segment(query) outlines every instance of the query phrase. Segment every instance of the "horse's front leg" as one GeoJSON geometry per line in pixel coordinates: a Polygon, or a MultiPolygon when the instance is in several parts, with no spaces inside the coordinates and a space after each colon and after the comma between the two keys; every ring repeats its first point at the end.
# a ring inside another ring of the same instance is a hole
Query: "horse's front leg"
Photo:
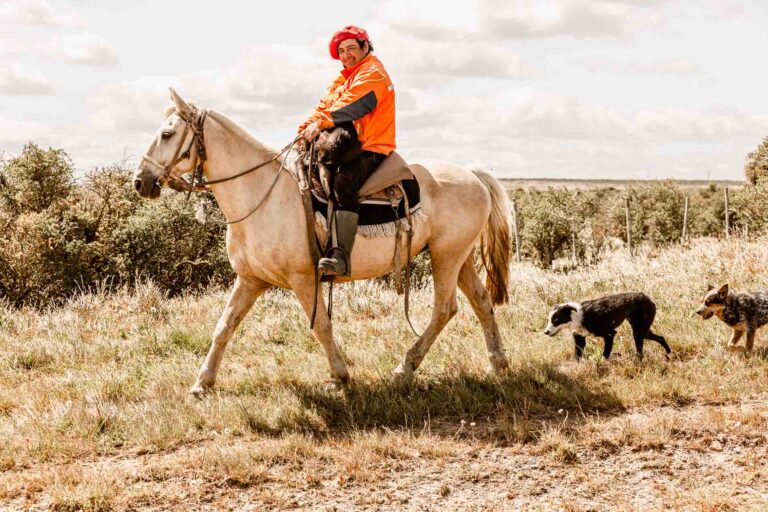
{"type": "Polygon", "coordinates": [[[322,289],[319,285],[315,295],[314,276],[297,276],[289,283],[308,317],[311,318],[313,307],[316,301],[317,307],[314,326],[312,330],[313,337],[320,342],[325,350],[329,362],[331,378],[340,380],[343,384],[349,380],[349,373],[340,351],[333,338],[332,327],[322,295],[322,289]]]}
{"type": "Polygon", "coordinates": [[[230,338],[257,298],[269,289],[272,285],[256,280],[247,280],[243,277],[237,276],[226,305],[219,319],[214,332],[211,346],[198,374],[197,380],[190,390],[191,394],[198,395],[204,394],[214,385],[223,354],[230,338]]]}

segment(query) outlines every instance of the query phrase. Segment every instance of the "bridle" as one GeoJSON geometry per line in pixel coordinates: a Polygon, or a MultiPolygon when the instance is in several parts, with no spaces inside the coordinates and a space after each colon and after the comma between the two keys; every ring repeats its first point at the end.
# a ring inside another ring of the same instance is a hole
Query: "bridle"
{"type": "MultiPolygon", "coordinates": [[[[158,180],[161,186],[167,185],[177,191],[186,191],[188,199],[192,191],[200,192],[208,190],[210,185],[227,182],[255,171],[273,162],[291,150],[296,142],[302,138],[301,133],[273,157],[246,170],[224,178],[202,182],[203,168],[207,158],[204,137],[204,124],[207,117],[207,110],[202,109],[198,115],[198,108],[191,106],[194,119],[189,119],[176,109],[176,113],[185,123],[185,127],[171,162],[165,166],[147,154],[142,155],[142,161],[151,164],[164,172],[158,180]],[[191,157],[192,145],[196,146],[197,159],[192,167],[194,171],[191,183],[181,177],[176,178],[171,173],[176,164],[191,157]],[[185,151],[181,151],[190,129],[193,135],[185,151]],[[199,182],[195,182],[199,173],[199,182]]],[[[308,176],[304,178],[298,178],[289,173],[298,182],[302,197],[302,203],[308,228],[307,233],[310,256],[313,262],[315,290],[313,306],[310,322],[310,328],[314,327],[320,281],[317,264],[320,257],[314,227],[314,216],[312,212],[308,176]]],[[[273,182],[256,206],[245,215],[235,220],[222,223],[228,225],[241,222],[249,217],[261,207],[270,195],[282,173],[285,165],[283,160],[273,182]]],[[[310,147],[314,153],[314,143],[310,147]]]]}
{"type": "MultiPolygon", "coordinates": [[[[192,191],[199,192],[207,191],[211,185],[230,181],[255,171],[275,161],[281,156],[289,152],[302,135],[298,136],[273,157],[242,172],[221,179],[202,181],[204,166],[207,159],[204,137],[204,126],[208,113],[207,109],[200,109],[199,114],[197,108],[192,106],[193,119],[189,119],[177,109],[176,113],[185,123],[184,129],[173,157],[167,165],[162,164],[147,154],[142,155],[142,161],[146,162],[163,171],[162,175],[157,180],[160,186],[168,186],[177,191],[186,191],[188,199],[192,191]],[[192,181],[190,182],[180,177],[173,177],[172,172],[173,168],[180,162],[190,158],[193,144],[196,149],[196,159],[192,167],[193,171],[192,181]],[[181,151],[190,130],[193,132],[186,150],[181,151]]],[[[250,216],[262,205],[273,189],[284,167],[284,162],[281,162],[280,168],[268,190],[256,206],[248,214],[234,221],[227,221],[226,224],[233,224],[241,222],[250,216]]]]}
{"type": "Polygon", "coordinates": [[[207,110],[203,109],[197,115],[197,109],[193,107],[194,120],[187,119],[182,113],[176,110],[177,115],[184,121],[184,129],[173,157],[166,166],[162,164],[147,154],[142,154],[142,161],[146,162],[163,171],[162,175],[158,179],[159,184],[163,186],[167,185],[177,191],[205,191],[205,186],[201,184],[196,186],[195,183],[198,173],[202,179],[203,166],[207,158],[205,148],[203,133],[204,124],[207,117],[207,110]],[[196,160],[193,165],[193,177],[191,183],[181,178],[174,178],[171,173],[174,167],[180,162],[190,158],[193,144],[196,146],[196,160]],[[181,152],[190,129],[193,133],[186,150],[181,152]]]}

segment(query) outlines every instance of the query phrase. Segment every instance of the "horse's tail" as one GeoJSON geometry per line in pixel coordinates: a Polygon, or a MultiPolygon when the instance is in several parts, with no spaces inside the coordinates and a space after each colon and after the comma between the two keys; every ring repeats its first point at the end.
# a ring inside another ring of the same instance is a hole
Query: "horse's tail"
{"type": "Polygon", "coordinates": [[[473,172],[489,191],[491,198],[491,213],[480,237],[480,251],[483,264],[486,270],[486,287],[490,293],[494,304],[500,304],[508,302],[508,293],[507,289],[511,254],[511,215],[506,192],[500,184],[490,173],[480,170],[474,170],[473,172]]]}

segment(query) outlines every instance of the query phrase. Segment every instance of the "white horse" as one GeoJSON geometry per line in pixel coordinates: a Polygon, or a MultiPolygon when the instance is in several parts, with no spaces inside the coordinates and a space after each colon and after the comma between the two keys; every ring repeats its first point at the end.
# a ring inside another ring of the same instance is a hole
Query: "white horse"
{"type": "MultiPolygon", "coordinates": [[[[306,219],[297,182],[281,165],[290,166],[291,154],[282,159],[223,114],[213,111],[200,111],[171,90],[175,110],[170,110],[151,142],[134,176],[134,186],[140,196],[153,198],[159,195],[161,185],[193,171],[197,162],[198,146],[203,146],[207,156],[202,169],[210,182],[232,176],[259,163],[269,162],[255,171],[210,187],[226,219],[236,220],[253,211],[244,221],[228,225],[226,241],[228,256],[236,278],[227,303],[213,334],[212,344],[190,391],[195,394],[205,393],[213,386],[228,341],[257,298],[273,286],[292,289],[308,316],[317,300],[317,312],[312,334],[324,347],[329,362],[331,378],[345,383],[349,378],[349,372],[333,337],[332,329],[319,287],[316,295],[314,264],[310,255],[306,219]]],[[[448,167],[430,170],[412,164],[412,170],[420,186],[422,211],[426,218],[415,224],[411,258],[428,247],[431,257],[434,288],[434,305],[431,320],[423,334],[412,346],[394,371],[395,376],[409,376],[417,369],[437,336],[457,311],[456,289],[458,285],[469,301],[482,326],[491,365],[497,371],[506,370],[508,363],[493,311],[493,305],[506,302],[510,252],[510,218],[506,195],[499,183],[488,173],[448,167]],[[473,249],[479,245],[487,271],[486,290],[475,269],[473,249]]],[[[391,272],[394,266],[395,235],[383,238],[358,238],[351,255],[353,275],[347,279],[368,279],[391,272]]]]}

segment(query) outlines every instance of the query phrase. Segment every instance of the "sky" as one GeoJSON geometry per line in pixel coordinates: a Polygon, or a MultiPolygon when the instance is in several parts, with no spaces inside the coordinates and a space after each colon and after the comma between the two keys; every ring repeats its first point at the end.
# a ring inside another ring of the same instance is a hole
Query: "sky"
{"type": "Polygon", "coordinates": [[[185,98],[228,115],[262,141],[278,148],[288,143],[341,67],[328,54],[327,44],[334,31],[351,23],[367,29],[378,55],[396,86],[398,151],[412,164],[438,160],[491,170],[499,177],[634,179],[742,179],[745,156],[768,134],[766,99],[768,72],[761,56],[768,43],[768,2],[725,0],[464,0],[440,1],[268,2],[177,0],[119,2],[111,0],[0,0],[0,151],[6,159],[18,154],[27,142],[66,150],[79,174],[118,162],[135,165],[162,121],[171,85],[185,98]]]}

